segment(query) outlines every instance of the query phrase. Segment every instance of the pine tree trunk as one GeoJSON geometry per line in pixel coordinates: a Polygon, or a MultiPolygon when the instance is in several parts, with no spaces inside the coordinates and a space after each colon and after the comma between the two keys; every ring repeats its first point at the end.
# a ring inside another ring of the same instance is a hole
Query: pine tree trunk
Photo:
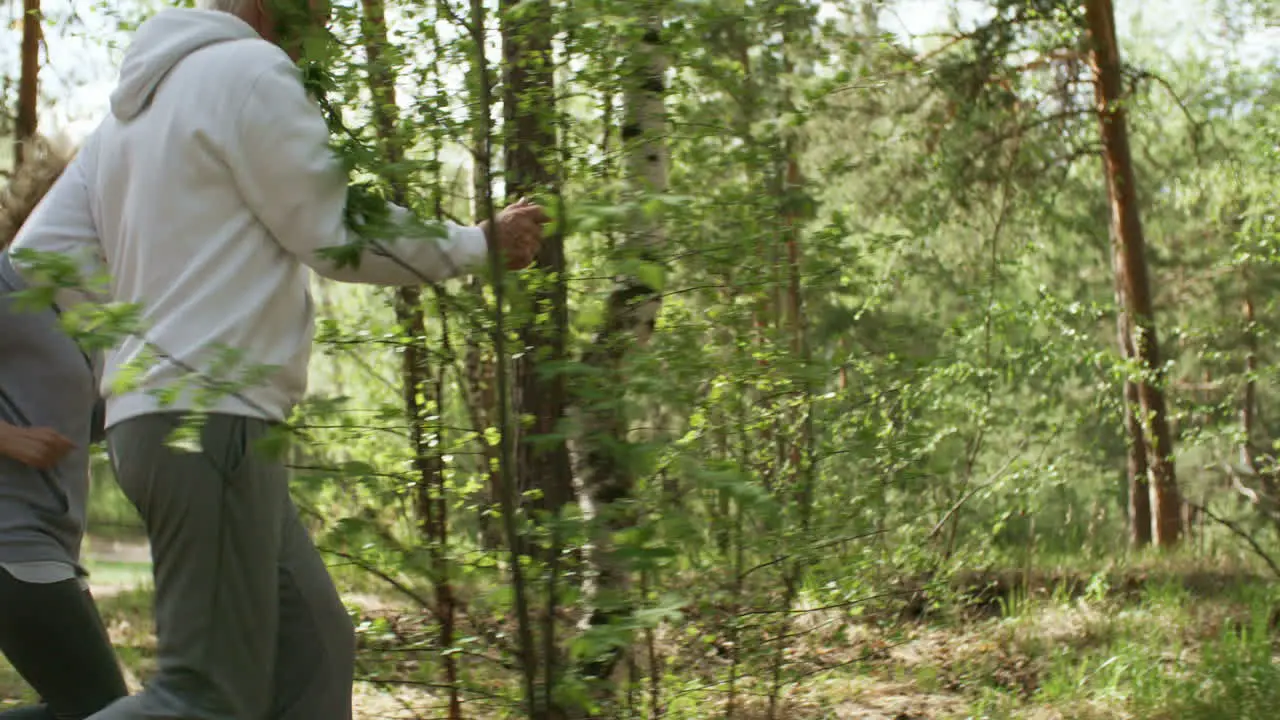
{"type": "MultiPolygon", "coordinates": [[[[800,209],[804,182],[793,143],[787,142],[782,200],[788,275],[785,309],[786,330],[790,336],[793,359],[807,368],[810,362],[802,301],[801,226],[803,219],[800,209]]],[[[792,434],[786,438],[787,452],[782,460],[788,469],[787,489],[794,493],[794,502],[800,517],[801,540],[807,542],[811,524],[813,493],[812,455],[814,440],[811,394],[807,382],[801,381],[799,390],[805,401],[796,411],[788,412],[792,434]]],[[[786,569],[784,579],[783,615],[773,641],[775,645],[767,715],[768,720],[777,720],[781,711],[785,669],[793,623],[790,613],[799,592],[803,562],[791,562],[786,569]]],[[[788,430],[780,429],[780,437],[788,430]]]]}
{"type": "Polygon", "coordinates": [[[1126,380],[1124,386],[1124,408],[1128,450],[1127,472],[1128,476],[1128,510],[1130,526],[1130,542],[1133,547],[1146,547],[1152,543],[1152,528],[1151,497],[1147,456],[1148,450],[1145,434],[1137,412],[1140,407],[1137,382],[1126,380]]]}
{"type": "MultiPolygon", "coordinates": [[[[604,322],[582,362],[595,371],[593,380],[575,395],[575,412],[582,430],[574,445],[574,470],[581,487],[581,504],[593,527],[590,578],[586,586],[589,626],[605,625],[628,618],[632,610],[631,571],[626,561],[614,550],[612,536],[636,524],[638,517],[634,504],[634,475],[626,454],[628,435],[622,395],[618,390],[626,385],[619,372],[631,348],[646,342],[652,333],[661,304],[660,288],[652,286],[648,277],[621,276],[607,300],[604,322]]],[[[662,18],[653,3],[634,9],[644,22],[642,39],[630,58],[625,79],[624,120],[621,136],[626,158],[628,183],[635,193],[664,193],[667,188],[667,165],[665,91],[666,61],[662,39],[662,18]]],[[[617,692],[611,677],[630,648],[616,647],[586,661],[581,669],[595,699],[609,706],[617,692]]],[[[650,218],[641,218],[622,249],[628,258],[654,264],[666,239],[660,223],[650,218]]],[[[574,717],[585,717],[583,708],[575,708],[574,717]]]]}
{"type": "Polygon", "coordinates": [[[1255,475],[1259,475],[1259,465],[1255,449],[1257,396],[1256,377],[1258,367],[1257,358],[1257,341],[1255,323],[1255,312],[1247,274],[1244,274],[1244,295],[1242,305],[1246,352],[1244,365],[1245,381],[1241,401],[1240,413],[1241,431],[1243,436],[1241,446],[1241,459],[1246,469],[1255,475]]]}
{"type": "MultiPolygon", "coordinates": [[[[1136,548],[1150,545],[1152,537],[1151,501],[1148,478],[1147,446],[1146,437],[1139,414],[1141,404],[1138,392],[1138,385],[1132,378],[1126,378],[1123,387],[1123,407],[1127,447],[1128,513],[1131,545],[1136,548]]],[[[1125,308],[1121,259],[1118,246],[1113,243],[1113,264],[1117,313],[1117,337],[1121,357],[1128,363],[1132,363],[1137,355],[1132,343],[1132,330],[1125,308]]]]}
{"type": "Polygon", "coordinates": [[[1162,547],[1172,547],[1179,542],[1182,528],[1181,503],[1176,478],[1172,441],[1161,382],[1163,375],[1148,275],[1144,238],[1139,211],[1135,172],[1133,167],[1127,130],[1120,62],[1111,0],[1086,0],[1086,22],[1091,36],[1097,107],[1112,218],[1112,229],[1119,247],[1127,314],[1131,325],[1136,355],[1142,373],[1138,381],[1138,396],[1147,432],[1155,542],[1162,547]]]}
{"type": "MultiPolygon", "coordinates": [[[[813,457],[815,434],[811,384],[805,374],[811,364],[804,300],[802,251],[803,225],[810,218],[809,197],[805,190],[805,180],[800,163],[801,139],[799,132],[787,130],[781,138],[782,171],[779,198],[779,209],[785,241],[787,282],[782,317],[785,327],[781,328],[790,338],[792,361],[800,366],[789,379],[802,401],[781,413],[788,426],[778,428],[779,439],[787,450],[779,460],[787,467],[787,490],[792,494],[784,502],[796,509],[799,522],[799,543],[809,543],[812,521],[814,477],[813,457]]],[[[799,556],[785,565],[783,614],[774,637],[774,656],[767,712],[768,720],[776,720],[782,713],[785,673],[793,626],[791,613],[802,585],[804,558],[799,556]]],[[[796,29],[802,25],[784,16],[782,20],[783,34],[783,83],[790,83],[796,74],[793,45],[798,39],[796,29]]],[[[796,113],[795,89],[786,88],[781,112],[796,113]]],[[[799,5],[788,8],[792,14],[802,10],[799,5]]]]}
{"type": "Polygon", "coordinates": [[[1274,468],[1269,466],[1275,458],[1260,458],[1258,451],[1259,430],[1257,426],[1258,400],[1257,395],[1258,343],[1255,312],[1249,275],[1246,270],[1242,275],[1244,294],[1242,305],[1244,327],[1245,355],[1244,364],[1245,380],[1242,393],[1239,417],[1242,437],[1240,449],[1241,462],[1249,483],[1237,473],[1232,474],[1232,486],[1265,517],[1280,530],[1280,493],[1274,468]]]}
{"type": "Polygon", "coordinates": [[[14,143],[14,168],[22,165],[26,158],[26,144],[36,136],[38,121],[38,91],[39,51],[41,35],[41,11],[40,0],[23,0],[22,38],[21,45],[21,62],[18,105],[14,143]]]}

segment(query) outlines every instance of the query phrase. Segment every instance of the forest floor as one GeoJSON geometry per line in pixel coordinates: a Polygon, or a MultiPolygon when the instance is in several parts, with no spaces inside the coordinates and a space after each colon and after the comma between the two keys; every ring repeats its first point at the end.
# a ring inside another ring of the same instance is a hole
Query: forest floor
{"type": "MultiPolygon", "coordinates": [[[[1276,717],[1280,702],[1280,666],[1275,663],[1275,620],[1280,596],[1274,582],[1245,569],[1178,562],[1095,573],[1063,572],[1036,574],[1029,582],[1019,573],[975,574],[962,582],[969,601],[890,623],[847,625],[836,643],[821,627],[826,624],[816,617],[808,621],[813,629],[796,647],[795,667],[817,669],[790,686],[777,717],[783,720],[925,720],[1026,718],[1030,720],[1118,720],[1122,718],[1161,720],[1258,720],[1276,717]]],[[[103,542],[91,548],[89,558],[96,595],[133,689],[154,670],[154,638],[151,631],[149,576],[145,545],[103,542]]],[[[357,719],[433,717],[434,698],[409,687],[379,688],[362,683],[357,689],[357,719]]],[[[724,717],[722,688],[685,694],[694,701],[670,703],[669,718],[724,717]]],[[[31,701],[28,689],[12,669],[0,662],[0,708],[31,701]]],[[[758,698],[739,704],[739,720],[763,720],[762,682],[742,694],[758,698]]],[[[385,598],[362,596],[349,599],[375,617],[403,612],[385,598]]],[[[721,657],[681,673],[712,678],[724,673],[721,657]]]]}

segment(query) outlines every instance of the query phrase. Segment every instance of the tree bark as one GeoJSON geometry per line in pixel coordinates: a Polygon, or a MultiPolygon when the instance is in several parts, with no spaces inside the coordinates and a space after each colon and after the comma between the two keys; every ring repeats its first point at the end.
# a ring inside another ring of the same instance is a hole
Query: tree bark
{"type": "MultiPolygon", "coordinates": [[[[533,490],[538,498],[532,507],[553,516],[575,500],[570,453],[562,433],[568,404],[564,370],[568,324],[567,286],[563,235],[559,230],[544,239],[536,260],[536,270],[521,277],[522,291],[532,304],[532,313],[518,330],[524,348],[514,363],[515,417],[532,418],[531,426],[520,425],[515,469],[521,494],[533,490]]],[[[504,60],[504,139],[506,190],[511,200],[523,197],[557,198],[563,208],[557,169],[557,110],[552,43],[554,32],[550,0],[500,0],[501,30],[504,60]]],[[[546,565],[545,609],[541,614],[541,708],[550,715],[557,714],[554,691],[560,676],[557,620],[559,613],[561,540],[557,525],[552,524],[547,543],[537,551],[546,565]]]]}
{"type": "MultiPolygon", "coordinates": [[[[402,349],[402,400],[409,424],[414,469],[418,477],[413,497],[419,529],[428,548],[436,605],[434,612],[440,621],[439,635],[448,701],[447,720],[462,720],[457,655],[447,651],[452,647],[456,612],[447,553],[448,529],[443,460],[432,448],[426,428],[429,406],[435,404],[438,415],[442,383],[432,381],[428,360],[426,319],[420,288],[403,287],[396,290],[395,313],[402,332],[408,336],[402,349]]],[[[405,155],[403,144],[397,133],[398,109],[395,86],[395,71],[386,53],[390,50],[383,0],[362,0],[364,41],[376,129],[387,162],[401,164],[405,155]]],[[[391,179],[393,201],[403,206],[407,204],[407,191],[404,177],[391,179]]]]}
{"type": "Polygon", "coordinates": [[[1181,503],[1176,478],[1172,440],[1161,382],[1163,376],[1146,259],[1145,242],[1139,211],[1137,189],[1126,123],[1120,61],[1111,0],[1086,0],[1086,19],[1092,45],[1091,57],[1095,76],[1095,91],[1112,219],[1112,231],[1119,248],[1127,313],[1131,327],[1134,347],[1141,371],[1138,381],[1138,396],[1149,441],[1148,459],[1154,520],[1154,540],[1160,547],[1172,547],[1179,542],[1182,528],[1181,503]]]}
{"type": "Polygon", "coordinates": [[[1280,530],[1280,493],[1273,464],[1274,458],[1260,458],[1257,447],[1258,435],[1257,421],[1258,403],[1257,395],[1258,343],[1255,312],[1249,275],[1246,269],[1241,273],[1244,288],[1242,306],[1246,352],[1244,362],[1245,381],[1243,386],[1239,416],[1242,437],[1240,448],[1241,461],[1249,482],[1237,472],[1231,472],[1233,488],[1280,530]]]}
{"type": "MultiPolygon", "coordinates": [[[[541,496],[539,509],[555,512],[574,500],[568,444],[562,439],[546,439],[559,431],[566,413],[567,396],[562,368],[565,356],[568,316],[563,235],[558,232],[545,239],[535,262],[543,275],[526,287],[533,304],[532,319],[519,329],[525,350],[515,363],[516,416],[533,418],[532,427],[520,431],[524,437],[518,446],[517,468],[521,491],[536,490],[541,496]],[[531,441],[526,436],[544,436],[531,441]]],[[[505,80],[504,87],[504,124],[506,188],[511,199],[539,195],[559,197],[559,184],[554,167],[557,146],[551,8],[547,0],[501,0],[505,80]],[[520,7],[518,24],[511,19],[520,7]]]]}
{"type": "MultiPolygon", "coordinates": [[[[488,430],[499,426],[498,372],[502,370],[492,351],[484,348],[481,339],[475,334],[468,334],[465,360],[469,406],[473,425],[477,432],[487,484],[487,502],[481,510],[478,523],[483,547],[493,550],[501,548],[503,531],[499,523],[493,522],[494,512],[501,504],[502,482],[501,474],[503,458],[498,443],[491,443],[488,430]]],[[[472,185],[473,199],[473,219],[476,225],[486,219],[486,205],[492,197],[491,177],[483,171],[478,160],[473,163],[472,185]]],[[[487,116],[482,120],[473,121],[470,139],[473,147],[479,149],[487,146],[489,129],[487,116]]],[[[473,297],[478,307],[486,307],[485,285],[479,277],[474,276],[467,281],[467,293],[473,297]]]]}
{"type": "MultiPolygon", "coordinates": [[[[592,524],[591,574],[585,589],[589,612],[585,623],[589,626],[605,625],[629,617],[634,604],[631,594],[631,569],[613,546],[613,536],[639,522],[634,503],[634,472],[627,454],[628,438],[620,369],[631,349],[648,341],[661,306],[661,288],[653,286],[651,278],[638,273],[620,276],[608,299],[603,322],[590,349],[584,353],[583,364],[593,371],[590,382],[574,396],[574,408],[581,430],[574,442],[574,467],[584,514],[592,524]]],[[[643,193],[664,193],[667,188],[667,164],[665,92],[666,62],[661,15],[654,1],[634,9],[643,20],[642,38],[630,58],[625,83],[624,120],[621,135],[626,161],[627,181],[636,198],[643,193]]],[[[611,677],[630,647],[622,643],[585,662],[581,670],[596,700],[608,707],[617,693],[611,677]]],[[[628,260],[657,265],[665,237],[661,223],[651,217],[639,218],[622,251],[628,260]]],[[[575,708],[574,717],[583,717],[582,708],[575,708]]]]}
{"type": "Polygon", "coordinates": [[[21,166],[27,157],[26,145],[36,136],[38,122],[38,91],[39,51],[41,35],[41,11],[40,0],[23,0],[21,55],[18,108],[16,123],[14,145],[14,168],[21,166]]]}
{"type": "Polygon", "coordinates": [[[513,468],[511,407],[507,344],[505,275],[506,269],[499,255],[501,226],[498,222],[492,190],[493,145],[490,127],[493,103],[492,80],[486,50],[488,12],[483,0],[471,0],[468,26],[473,60],[471,77],[474,94],[474,149],[476,201],[479,217],[490,222],[491,229],[488,238],[488,266],[492,280],[493,299],[492,340],[494,359],[495,419],[498,432],[496,478],[503,531],[507,544],[519,667],[522,679],[525,716],[533,720],[547,720],[549,713],[541,704],[538,692],[538,664],[525,568],[525,538],[517,518],[519,499],[513,468]]]}
{"type": "MultiPolygon", "coordinates": [[[[793,143],[787,142],[782,198],[787,257],[788,284],[786,297],[785,316],[794,358],[808,369],[810,362],[803,305],[801,235],[802,212],[798,206],[802,198],[804,180],[793,143]]],[[[787,456],[778,459],[788,467],[788,484],[799,512],[801,539],[807,542],[811,528],[813,493],[813,475],[814,423],[811,388],[806,380],[800,380],[798,389],[805,401],[797,410],[787,413],[794,433],[786,438],[787,456]]],[[[793,562],[785,569],[784,584],[783,615],[774,638],[775,647],[767,713],[768,720],[775,720],[779,717],[784,686],[784,673],[792,626],[791,610],[796,600],[801,584],[802,562],[793,562]]],[[[785,430],[779,429],[780,438],[785,430]]]]}
{"type": "MultiPolygon", "coordinates": [[[[779,209],[785,241],[787,285],[782,317],[791,341],[791,355],[801,368],[789,379],[803,402],[782,414],[790,428],[778,427],[779,439],[785,438],[786,455],[778,460],[788,468],[789,503],[797,509],[800,529],[799,541],[806,544],[810,539],[813,506],[815,433],[811,384],[805,374],[811,363],[808,330],[804,308],[802,235],[804,224],[810,217],[809,197],[805,189],[805,179],[800,163],[802,141],[799,132],[788,130],[781,136],[781,182],[779,190],[779,209]]],[[[776,720],[781,712],[789,642],[793,625],[791,613],[801,587],[804,561],[798,557],[785,566],[783,607],[785,611],[773,639],[775,646],[767,713],[768,720],[776,720]]],[[[782,18],[783,82],[792,82],[797,72],[792,47],[803,36],[797,32],[799,15],[782,18]]],[[[783,91],[784,103],[780,110],[791,113],[796,111],[795,90],[788,88],[783,91]]],[[[793,14],[803,10],[798,5],[787,9],[793,14]]]]}
{"type": "Polygon", "coordinates": [[[1244,361],[1245,379],[1241,401],[1240,415],[1241,429],[1243,436],[1241,447],[1241,458],[1244,465],[1249,471],[1258,474],[1259,464],[1255,448],[1257,399],[1256,378],[1258,367],[1255,311],[1247,271],[1242,276],[1244,287],[1242,306],[1246,352],[1244,361]]]}
{"type": "MultiPolygon", "coordinates": [[[[1152,525],[1150,487],[1148,480],[1147,441],[1139,413],[1141,404],[1137,382],[1127,376],[1123,385],[1123,409],[1125,425],[1127,454],[1128,500],[1128,514],[1131,546],[1138,548],[1150,545],[1152,538],[1152,525]]],[[[1113,242],[1113,264],[1117,313],[1117,339],[1121,356],[1127,364],[1136,360],[1136,353],[1132,340],[1132,330],[1125,307],[1121,259],[1118,246],[1113,242]]]]}
{"type": "MultiPolygon", "coordinates": [[[[483,349],[481,339],[470,333],[467,338],[464,361],[466,381],[467,405],[480,449],[481,472],[486,480],[478,523],[481,545],[490,550],[500,549],[502,541],[502,530],[493,520],[492,510],[500,504],[501,481],[499,475],[500,459],[497,446],[489,442],[488,429],[496,426],[496,373],[498,368],[490,353],[483,349]]],[[[483,283],[477,278],[472,278],[467,285],[467,292],[475,298],[480,306],[484,305],[483,283]]],[[[478,220],[484,216],[478,210],[474,215],[478,220]]]]}

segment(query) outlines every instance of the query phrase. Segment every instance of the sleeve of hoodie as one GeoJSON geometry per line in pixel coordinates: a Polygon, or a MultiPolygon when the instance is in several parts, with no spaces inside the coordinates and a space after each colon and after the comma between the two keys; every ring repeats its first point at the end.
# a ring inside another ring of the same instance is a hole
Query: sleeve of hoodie
{"type": "MultiPolygon", "coordinates": [[[[69,305],[86,300],[105,301],[97,284],[108,272],[92,209],[84,164],[88,161],[96,136],[91,136],[81,151],[72,160],[23,223],[11,246],[13,250],[62,255],[72,260],[78,273],[77,283],[72,287],[63,287],[58,294],[59,304],[69,305]]],[[[12,257],[12,265],[30,285],[51,284],[37,269],[40,264],[21,257],[12,257]]]]}
{"type": "Polygon", "coordinates": [[[321,275],[338,281],[401,286],[446,279],[467,272],[484,258],[487,244],[482,229],[445,223],[443,237],[425,238],[425,224],[415,219],[409,211],[391,204],[391,220],[403,230],[398,238],[367,243],[357,265],[338,266],[320,252],[358,241],[345,222],[347,179],[340,162],[330,149],[328,128],[318,108],[306,94],[295,66],[282,56],[254,80],[240,114],[228,161],[235,180],[254,213],[283,247],[321,275]]]}

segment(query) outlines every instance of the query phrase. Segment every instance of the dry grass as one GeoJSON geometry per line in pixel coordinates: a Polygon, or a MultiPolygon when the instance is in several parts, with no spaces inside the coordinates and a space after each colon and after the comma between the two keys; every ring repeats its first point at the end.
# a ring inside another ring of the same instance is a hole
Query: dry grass
{"type": "MultiPolygon", "coordinates": [[[[1113,580],[1109,592],[1086,588],[1069,591],[1045,585],[998,600],[1000,612],[992,612],[990,601],[976,612],[935,612],[916,622],[856,622],[838,612],[803,614],[792,627],[798,633],[787,656],[788,671],[800,675],[787,685],[776,719],[781,720],[950,720],[1022,718],[1029,720],[1137,720],[1122,686],[1110,687],[1104,677],[1108,657],[1136,653],[1155,671],[1173,677],[1197,666],[1202,642],[1248,621],[1251,592],[1267,586],[1198,570],[1184,574],[1148,572],[1139,583],[1130,577],[1113,580]]],[[[661,634],[660,652],[678,659],[668,678],[667,698],[684,697],[672,706],[672,719],[723,717],[726,677],[732,651],[721,644],[685,645],[689,636],[673,629],[661,634]]],[[[155,647],[151,629],[149,591],[110,587],[98,593],[109,631],[135,687],[153,671],[155,647]]],[[[356,687],[357,719],[407,720],[438,715],[441,699],[426,688],[407,684],[376,686],[362,683],[356,687]]],[[[767,655],[756,655],[751,673],[739,680],[735,720],[762,720],[767,717],[767,655]]],[[[367,612],[397,619],[400,627],[414,627],[414,616],[386,597],[350,596],[367,612]]],[[[0,663],[0,703],[30,702],[31,698],[20,678],[0,663]]],[[[414,664],[394,663],[376,668],[383,678],[401,671],[407,681],[419,672],[414,664]]],[[[468,707],[469,718],[497,718],[496,709],[475,699],[468,707]]],[[[708,629],[724,618],[690,618],[708,629]]],[[[1176,715],[1148,714],[1141,717],[1176,720],[1176,715]]]]}

